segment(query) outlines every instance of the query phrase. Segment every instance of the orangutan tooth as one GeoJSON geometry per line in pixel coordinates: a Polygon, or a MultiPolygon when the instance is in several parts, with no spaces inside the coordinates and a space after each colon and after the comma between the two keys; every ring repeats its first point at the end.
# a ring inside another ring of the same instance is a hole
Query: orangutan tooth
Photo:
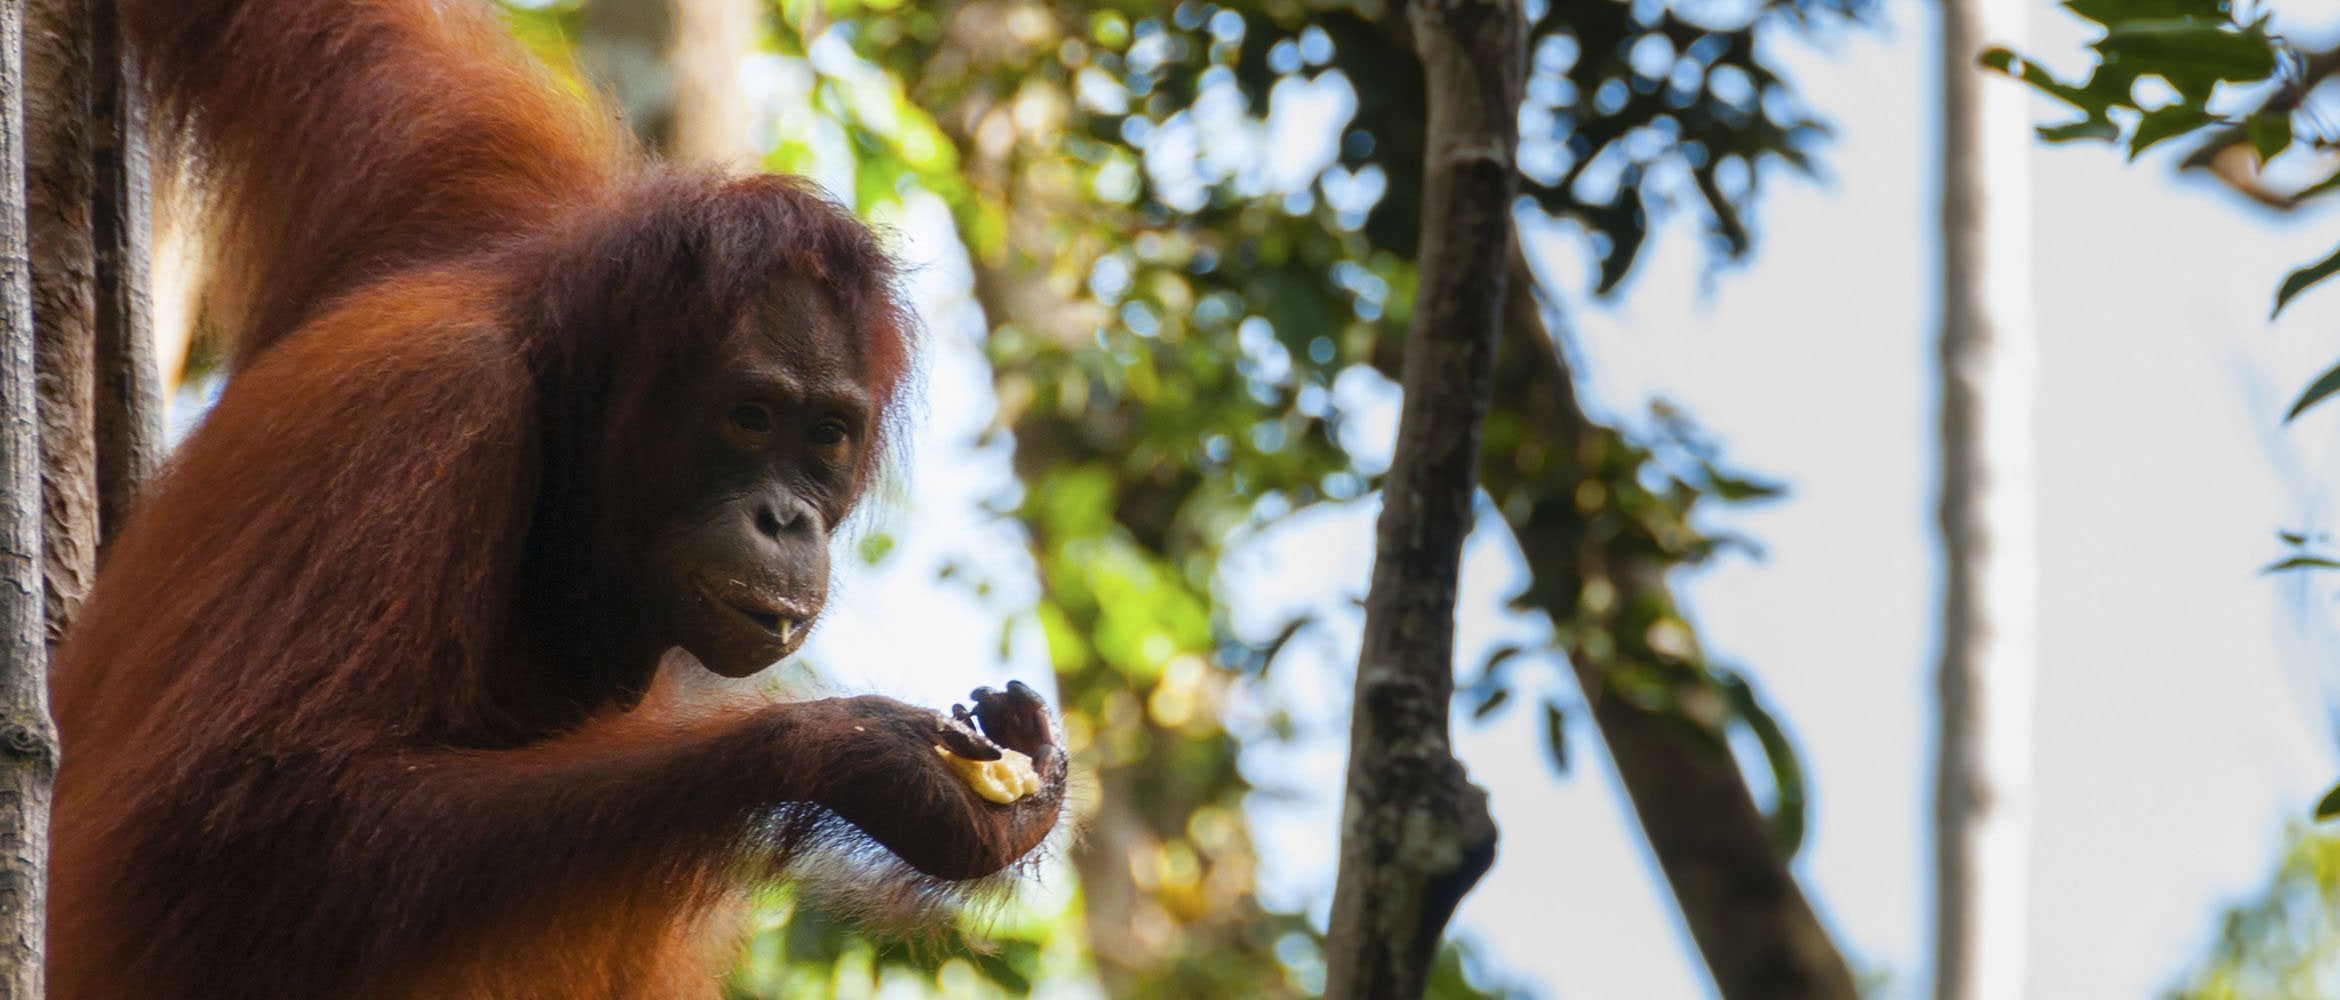
{"type": "Polygon", "coordinates": [[[796,623],[793,619],[783,618],[778,620],[777,631],[779,639],[784,643],[791,640],[796,629],[796,623]]]}

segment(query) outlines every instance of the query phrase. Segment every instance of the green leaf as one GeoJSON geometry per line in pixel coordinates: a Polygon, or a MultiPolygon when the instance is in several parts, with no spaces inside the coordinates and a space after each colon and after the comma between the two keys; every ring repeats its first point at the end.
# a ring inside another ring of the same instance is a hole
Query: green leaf
{"type": "Polygon", "coordinates": [[[1029,993],[1033,986],[1033,979],[1000,952],[975,949],[969,949],[962,957],[972,962],[986,978],[1004,988],[1008,995],[1021,995],[1029,993]]]}
{"type": "Polygon", "coordinates": [[[2301,202],[2327,194],[2340,189],[2340,171],[2335,171],[2332,175],[2303,189],[2293,196],[2294,203],[2301,202]]]}
{"type": "Polygon", "coordinates": [[[2247,119],[2245,125],[2247,133],[2262,162],[2272,160],[2289,146],[2293,139],[2293,131],[2289,115],[2285,113],[2271,114],[2254,114],[2247,119]]]}
{"type": "Polygon", "coordinates": [[[2218,119],[2200,106],[2179,104],[2143,113],[2129,144],[2129,154],[2132,160],[2154,144],[2214,122],[2218,119]]]}
{"type": "Polygon", "coordinates": [[[2276,64],[2273,42],[2257,28],[2236,31],[2230,23],[2191,18],[2125,20],[2111,26],[2096,48],[2108,67],[2118,63],[2127,73],[2150,72],[2161,76],[2181,94],[2196,102],[2206,102],[2218,81],[2248,82],[2262,80],[2273,74],[2276,64]]]}
{"type": "Polygon", "coordinates": [[[2075,15],[2097,23],[2107,25],[2136,20],[2174,18],[2197,18],[2220,21],[2228,16],[2222,5],[2222,0],[2067,0],[2064,6],[2075,15]]]}
{"type": "Polygon", "coordinates": [[[2278,530],[2278,538],[2287,545],[2294,546],[2301,546],[2307,543],[2309,536],[2303,533],[2278,530]]]}
{"type": "Polygon", "coordinates": [[[1565,712],[1559,705],[1548,701],[1544,704],[1545,714],[1544,732],[1546,748],[1557,771],[1564,776],[1569,771],[1569,758],[1566,745],[1565,712]]]}
{"type": "Polygon", "coordinates": [[[1524,648],[1516,644],[1505,644],[1493,650],[1483,663],[1480,671],[1482,678],[1493,679],[1498,677],[1497,671],[1503,667],[1508,661],[1526,652],[1524,648]]]}
{"type": "Polygon", "coordinates": [[[1267,644],[1259,648],[1257,654],[1258,670],[1264,676],[1289,643],[1316,620],[1313,615],[1302,615],[1289,620],[1267,644]]]}
{"type": "Polygon", "coordinates": [[[2303,412],[2336,392],[2340,392],[2340,365],[2336,365],[2320,376],[2305,390],[2283,419],[2288,422],[2298,416],[2303,412]]]}
{"type": "Polygon", "coordinates": [[[1594,219],[1605,219],[1609,224],[1602,227],[1613,237],[1608,252],[1601,262],[1596,294],[1605,294],[1615,289],[1627,274],[1647,233],[1647,219],[1644,213],[1642,193],[1638,187],[1628,187],[1619,192],[1613,204],[1604,210],[1589,213],[1594,219]]]}
{"type": "Polygon", "coordinates": [[[2296,270],[2286,277],[2278,291],[2271,316],[2279,315],[2288,302],[2304,290],[2340,270],[2340,250],[2336,250],[2332,255],[2312,265],[2296,270]]]}
{"type": "Polygon", "coordinates": [[[1717,670],[1721,692],[1737,718],[1757,740],[1771,769],[1775,793],[1775,801],[1770,820],[1775,848],[1783,859],[1793,859],[1804,841],[1807,824],[1807,796],[1804,776],[1792,742],[1777,719],[1757,697],[1744,677],[1733,672],[1717,670]]]}
{"type": "Polygon", "coordinates": [[[2119,129],[2108,120],[2085,119],[2059,125],[2037,126],[2036,132],[2044,142],[2059,143],[2088,140],[2112,141],[2119,137],[2119,129]]]}
{"type": "Polygon", "coordinates": [[[1701,470],[1706,480],[1704,491],[1725,502],[1744,502],[1779,497],[1786,491],[1784,485],[1730,472],[1711,462],[1701,461],[1701,470]]]}
{"type": "Polygon", "coordinates": [[[2340,569],[2340,562],[2329,558],[2302,555],[2289,557],[2269,565],[2261,570],[2262,574],[2308,569],[2340,569]]]}
{"type": "Polygon", "coordinates": [[[2316,820],[2325,821],[2340,816],[2340,785],[2336,785],[2323,796],[2317,805],[2315,815],[2316,820]]]}
{"type": "Polygon", "coordinates": [[[1486,694],[1472,710],[1472,716],[1475,721],[1486,719],[1508,702],[1512,692],[1510,688],[1496,688],[1486,694]]]}
{"type": "Polygon", "coordinates": [[[2015,77],[2048,95],[2089,113],[2091,120],[2101,119],[2106,102],[2085,89],[2058,80],[2035,62],[2007,49],[1994,47],[1985,51],[1977,59],[1984,68],[2015,77]]]}

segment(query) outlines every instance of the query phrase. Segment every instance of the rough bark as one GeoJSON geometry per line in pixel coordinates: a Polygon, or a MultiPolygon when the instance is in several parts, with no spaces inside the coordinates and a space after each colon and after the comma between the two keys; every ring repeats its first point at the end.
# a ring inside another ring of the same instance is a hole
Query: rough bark
{"type": "Polygon", "coordinates": [[[160,445],[154,364],[144,318],[145,223],[143,125],[135,117],[110,3],[105,0],[31,0],[0,4],[0,76],[7,116],[0,131],[0,326],[6,338],[0,429],[4,429],[5,498],[0,509],[0,551],[8,578],[0,593],[0,628],[6,629],[0,673],[0,921],[0,1000],[40,996],[48,813],[58,750],[46,697],[47,656],[64,636],[94,580],[102,530],[119,524],[160,445]],[[101,521],[100,476],[108,486],[101,521]]]}
{"type": "MultiPolygon", "coordinates": [[[[1731,999],[1775,996],[1849,998],[1855,995],[1846,965],[1795,882],[1735,762],[1673,717],[1615,699],[1607,712],[1596,713],[1656,852],[1722,992],[1731,999]]],[[[1020,59],[1029,43],[1009,31],[1011,4],[977,0],[942,13],[946,36],[914,87],[958,148],[964,174],[986,200],[1006,207],[998,243],[972,254],[976,296],[992,322],[1065,343],[1084,343],[1105,316],[1080,293],[1080,274],[1093,255],[1050,221],[1097,207],[1045,184],[1045,172],[1023,169],[1024,144],[1047,141],[1016,126],[990,67],[1020,59]]],[[[1148,760],[1131,769],[1100,769],[1095,809],[1073,854],[1087,902],[1084,911],[1102,983],[1109,995],[1128,995],[1161,951],[1139,935],[1148,895],[1132,883],[1127,859],[1176,831],[1184,817],[1135,779],[1148,760]]],[[[1582,479],[1572,456],[1609,430],[1593,424],[1578,405],[1569,374],[1535,302],[1533,277],[1516,255],[1511,263],[1495,407],[1525,423],[1540,452],[1570,465],[1533,485],[1538,494],[1570,499],[1582,479]]],[[[1565,581],[1582,580],[1581,560],[1609,560],[1606,552],[1587,550],[1585,520],[1568,501],[1526,507],[1514,524],[1540,591],[1567,589],[1543,604],[1558,618],[1573,611],[1578,597],[1565,581]]],[[[1626,602],[1654,600],[1672,607],[1660,564],[1624,578],[1626,602]]],[[[1507,454],[1488,457],[1485,483],[1499,499],[1523,483],[1523,468],[1507,454]]],[[[1189,943],[1220,935],[1237,916],[1192,914],[1180,930],[1189,943]]],[[[1176,737],[1158,732],[1149,743],[1164,746],[1176,737]]],[[[1390,72],[1417,72],[1410,59],[1390,72]]],[[[1598,678],[1587,678],[1586,689],[1598,693],[1598,678]]],[[[1018,442],[1034,440],[1018,426],[1018,442]]],[[[1398,378],[1394,356],[1386,370],[1398,378]]]]}
{"type": "Polygon", "coordinates": [[[162,445],[161,394],[149,292],[149,261],[152,248],[150,171],[145,122],[111,0],[93,0],[91,22],[93,69],[93,170],[92,237],[94,256],[95,394],[96,467],[100,549],[119,532],[140,489],[159,462],[162,445]]]}
{"type": "Polygon", "coordinates": [[[1384,489],[1353,710],[1340,865],[1327,940],[1328,997],[1420,997],[1444,926],[1461,898],[1492,864],[1496,833],[1483,791],[1470,784],[1451,751],[1447,714],[1453,687],[1453,614],[1462,543],[1472,525],[1481,437],[1503,309],[1515,176],[1516,116],[1524,72],[1524,18],[1509,0],[1416,0],[1408,12],[1429,93],[1418,297],[1406,347],[1398,439],[1384,489]]]}
{"type": "Polygon", "coordinates": [[[36,412],[35,337],[31,317],[24,193],[23,96],[26,78],[19,58],[24,6],[19,0],[0,0],[0,1000],[35,1000],[41,995],[47,824],[58,748],[47,705],[45,609],[43,582],[40,429],[36,412]]]}
{"type": "MultiPolygon", "coordinates": [[[[1728,1000],[1782,998],[1849,999],[1858,996],[1850,969],[1800,889],[1735,760],[1722,742],[1723,711],[1706,684],[1689,675],[1670,685],[1666,699],[1707,716],[1703,724],[1623,698],[1604,698],[1612,667],[1578,656],[1575,669],[1638,818],[1718,990],[1728,1000]]],[[[1616,430],[1594,423],[1578,402],[1572,375],[1537,302],[1535,277],[1515,243],[1509,261],[1510,275],[1491,411],[1516,424],[1517,446],[1483,456],[1481,484],[1505,513],[1532,575],[1521,604],[1541,608],[1562,630],[1575,629],[1584,582],[1596,575],[1615,588],[1613,606],[1646,609],[1680,620],[1666,576],[1673,565],[1642,540],[1605,538],[1575,502],[1595,457],[1618,443],[1616,430]]],[[[1372,363],[1395,380],[1395,359],[1377,350],[1372,363]]],[[[1406,39],[1402,19],[1381,21],[1394,39],[1406,39]]]]}
{"type": "MultiPolygon", "coordinates": [[[[1720,994],[1728,1000],[1852,1000],[1858,995],[1849,968],[1801,891],[1737,763],[1721,741],[1721,706],[1695,677],[1685,675],[1671,685],[1670,698],[1682,714],[1653,709],[1633,699],[1607,696],[1608,667],[1580,655],[1577,674],[1639,822],[1720,994]]],[[[1579,603],[1584,579],[1598,577],[1617,590],[1611,605],[1659,610],[1677,619],[1664,563],[1645,548],[1596,540],[1573,498],[1610,432],[1587,417],[1534,294],[1534,276],[1515,246],[1494,390],[1493,408],[1520,421],[1520,443],[1503,454],[1488,453],[1480,471],[1482,485],[1505,511],[1532,575],[1525,602],[1542,608],[1562,627],[1579,603]]]]}
{"type": "MultiPolygon", "coordinates": [[[[1597,716],[1659,860],[1723,994],[1732,999],[1775,996],[1845,999],[1855,995],[1847,966],[1796,883],[1735,761],[1672,717],[1618,700],[1597,716]]],[[[1048,221],[1095,207],[1046,186],[1039,171],[1020,169],[1023,133],[1014,125],[986,67],[1019,57],[1024,43],[1007,31],[1009,5],[978,0],[945,15],[946,36],[917,85],[960,153],[964,173],[987,200],[1007,206],[999,245],[973,255],[975,293],[991,321],[1071,344],[1085,341],[1104,316],[1079,293],[1079,273],[1091,258],[1048,221]]],[[[1557,619],[1576,608],[1576,593],[1565,581],[1583,579],[1580,561],[1612,558],[1587,548],[1585,520],[1569,502],[1582,478],[1572,456],[1609,430],[1593,424],[1578,405],[1569,374],[1535,302],[1533,277],[1516,254],[1511,263],[1495,408],[1524,422],[1539,451],[1571,465],[1536,484],[1535,491],[1564,501],[1529,506],[1514,523],[1539,591],[1568,590],[1543,604],[1557,619]]],[[[1143,787],[1121,768],[1099,771],[1097,804],[1072,855],[1088,902],[1084,910],[1102,982],[1110,995],[1125,995],[1160,952],[1137,935],[1147,895],[1131,883],[1127,859],[1176,828],[1164,829],[1143,787]]],[[[1623,578],[1623,601],[1673,602],[1658,563],[1623,578]]],[[[1488,456],[1485,483],[1500,499],[1522,484],[1523,470],[1507,455],[1488,456]]],[[[1218,933],[1218,922],[1181,925],[1189,941],[1218,933]]],[[[1599,678],[1586,678],[1586,689],[1598,693],[1599,678]]],[[[1416,72],[1411,62],[1390,72],[1416,72]]],[[[1398,378],[1394,356],[1385,369],[1398,378]]]]}
{"type": "MultiPolygon", "coordinates": [[[[1852,976],[1769,837],[1768,826],[1729,753],[1683,738],[1681,719],[1650,711],[1621,696],[1593,698],[1595,721],[1615,761],[1648,841],[1667,877],[1719,993],[1728,1000],[1855,1000],[1859,995],[1852,976]]],[[[1620,589],[1645,589],[1656,581],[1645,580],[1620,589]]]]}
{"type": "Polygon", "coordinates": [[[1935,800],[1936,889],[1934,995],[1938,1000],[2015,996],[2023,994],[2028,820],[2027,783],[2034,662],[2030,393],[2031,377],[2023,168],[2028,112],[2012,87],[1986,91],[1974,58],[1982,43],[2016,43],[2023,14],[2018,0],[1941,0],[1941,242],[1938,358],[1941,453],[1938,507],[1945,573],[1938,675],[1939,716],[1935,800]]]}
{"type": "Polygon", "coordinates": [[[89,0],[28,0],[24,13],[26,205],[32,276],[44,512],[44,577],[48,638],[52,652],[70,625],[95,579],[98,537],[95,414],[95,265],[91,213],[95,185],[90,114],[92,87],[89,0]]]}

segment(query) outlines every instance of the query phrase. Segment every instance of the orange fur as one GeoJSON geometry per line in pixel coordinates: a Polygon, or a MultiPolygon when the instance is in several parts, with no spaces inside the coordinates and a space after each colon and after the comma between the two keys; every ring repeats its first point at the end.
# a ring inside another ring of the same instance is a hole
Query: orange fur
{"type": "Polygon", "coordinates": [[[123,15],[157,108],[218,213],[237,370],[218,404],[143,499],[52,673],[64,752],[53,830],[49,963],[52,1000],[392,997],[671,997],[712,994],[739,885],[857,827],[914,868],[870,892],[921,895],[1016,864],[1047,836],[1061,805],[1061,754],[1046,794],[1011,808],[978,802],[934,763],[933,713],[873,697],[700,710],[642,702],[660,651],[643,649],[627,555],[611,536],[609,509],[670,485],[647,481],[679,391],[722,356],[722,339],[791,288],[852,319],[853,351],[882,416],[892,411],[911,356],[884,254],[851,216],[786,178],[706,176],[649,162],[595,111],[566,102],[471,0],[123,0],[123,15]]]}

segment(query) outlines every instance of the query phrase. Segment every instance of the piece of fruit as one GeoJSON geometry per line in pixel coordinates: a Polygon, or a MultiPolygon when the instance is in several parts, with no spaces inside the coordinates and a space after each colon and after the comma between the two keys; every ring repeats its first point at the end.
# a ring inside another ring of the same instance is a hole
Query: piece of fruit
{"type": "Polygon", "coordinates": [[[1038,792],[1041,787],[1041,781],[1028,755],[1001,747],[1001,759],[985,761],[972,760],[954,753],[945,747],[937,746],[935,750],[954,771],[981,797],[990,802],[1008,804],[1038,792]]]}

